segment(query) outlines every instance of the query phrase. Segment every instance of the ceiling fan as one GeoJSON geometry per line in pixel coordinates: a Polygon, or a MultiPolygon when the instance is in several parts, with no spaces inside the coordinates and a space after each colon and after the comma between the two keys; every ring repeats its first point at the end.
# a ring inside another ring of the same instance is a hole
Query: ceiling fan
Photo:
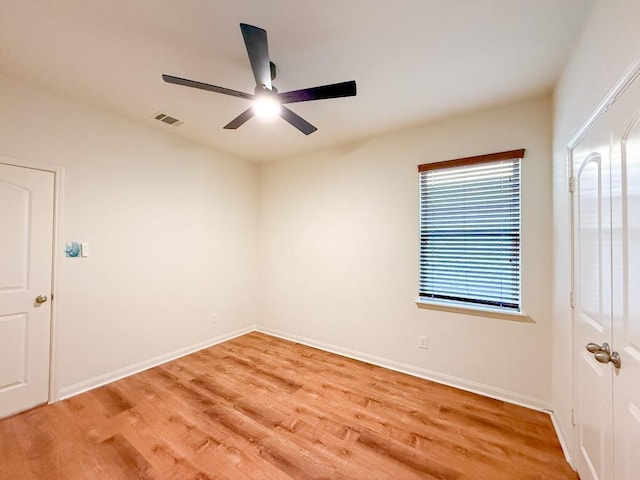
{"type": "Polygon", "coordinates": [[[237,129],[256,114],[269,113],[278,115],[306,135],[313,133],[317,128],[283,105],[285,104],[350,96],[356,96],[356,81],[350,81],[279,93],[272,82],[276,77],[276,65],[270,61],[267,39],[267,33],[264,29],[247,24],[241,23],[240,26],[256,84],[254,95],[235,90],[164,74],[161,78],[166,82],[210,91],[237,97],[254,100],[254,104],[222,128],[229,129],[237,129]]]}

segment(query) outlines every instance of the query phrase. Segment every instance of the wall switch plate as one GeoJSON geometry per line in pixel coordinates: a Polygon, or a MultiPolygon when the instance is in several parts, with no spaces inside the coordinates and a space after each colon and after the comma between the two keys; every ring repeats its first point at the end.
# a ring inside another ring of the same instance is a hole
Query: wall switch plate
{"type": "Polygon", "coordinates": [[[89,244],[85,242],[84,242],[80,244],[81,249],[80,247],[81,256],[84,257],[88,257],[89,255],[89,244]]]}
{"type": "Polygon", "coordinates": [[[419,348],[426,349],[428,348],[428,340],[427,336],[419,336],[419,348]]]}

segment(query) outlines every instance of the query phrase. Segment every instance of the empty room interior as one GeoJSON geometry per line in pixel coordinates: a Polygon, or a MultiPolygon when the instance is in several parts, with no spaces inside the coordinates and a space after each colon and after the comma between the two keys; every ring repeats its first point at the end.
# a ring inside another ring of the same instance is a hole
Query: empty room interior
{"type": "Polygon", "coordinates": [[[2,0],[0,10],[0,479],[540,479],[631,480],[640,478],[640,76],[639,0],[494,0],[158,1],[2,0]],[[261,118],[260,101],[271,101],[275,118],[261,118]]]}

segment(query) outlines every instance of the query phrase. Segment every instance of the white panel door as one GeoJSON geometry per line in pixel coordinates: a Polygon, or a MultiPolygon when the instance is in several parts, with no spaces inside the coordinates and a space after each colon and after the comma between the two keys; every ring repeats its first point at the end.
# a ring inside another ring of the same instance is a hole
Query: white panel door
{"type": "Polygon", "coordinates": [[[616,99],[597,121],[586,136],[572,151],[573,167],[576,178],[574,197],[574,279],[575,299],[574,322],[574,407],[576,415],[576,466],[582,480],[637,480],[640,476],[640,80],[635,79],[621,92],[611,97],[616,99]],[[584,348],[590,341],[602,347],[605,341],[609,347],[593,353],[584,348]]]}
{"type": "Polygon", "coordinates": [[[599,129],[595,128],[573,151],[575,179],[574,194],[574,385],[574,408],[577,440],[576,465],[582,480],[611,480],[613,473],[612,422],[612,371],[609,366],[596,361],[595,355],[586,348],[587,344],[611,345],[611,247],[609,179],[610,175],[610,158],[608,142],[602,140],[599,129]]]}
{"type": "Polygon", "coordinates": [[[48,401],[50,349],[51,312],[50,302],[52,277],[54,183],[54,174],[51,172],[0,164],[0,418],[48,401]]]}
{"type": "Polygon", "coordinates": [[[640,80],[636,80],[609,112],[613,126],[612,184],[613,252],[613,346],[620,356],[620,368],[616,369],[613,381],[614,415],[614,445],[616,466],[614,479],[629,480],[640,478],[640,80]]]}

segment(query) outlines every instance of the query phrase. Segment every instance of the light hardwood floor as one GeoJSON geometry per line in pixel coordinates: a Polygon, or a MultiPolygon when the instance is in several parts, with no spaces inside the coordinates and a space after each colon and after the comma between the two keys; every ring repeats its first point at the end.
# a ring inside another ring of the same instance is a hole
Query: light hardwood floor
{"type": "Polygon", "coordinates": [[[564,458],[548,415],[420,379],[254,332],[58,403],[44,406],[0,421],[0,479],[235,479],[386,479],[401,480],[428,479],[578,479],[564,458]]]}

